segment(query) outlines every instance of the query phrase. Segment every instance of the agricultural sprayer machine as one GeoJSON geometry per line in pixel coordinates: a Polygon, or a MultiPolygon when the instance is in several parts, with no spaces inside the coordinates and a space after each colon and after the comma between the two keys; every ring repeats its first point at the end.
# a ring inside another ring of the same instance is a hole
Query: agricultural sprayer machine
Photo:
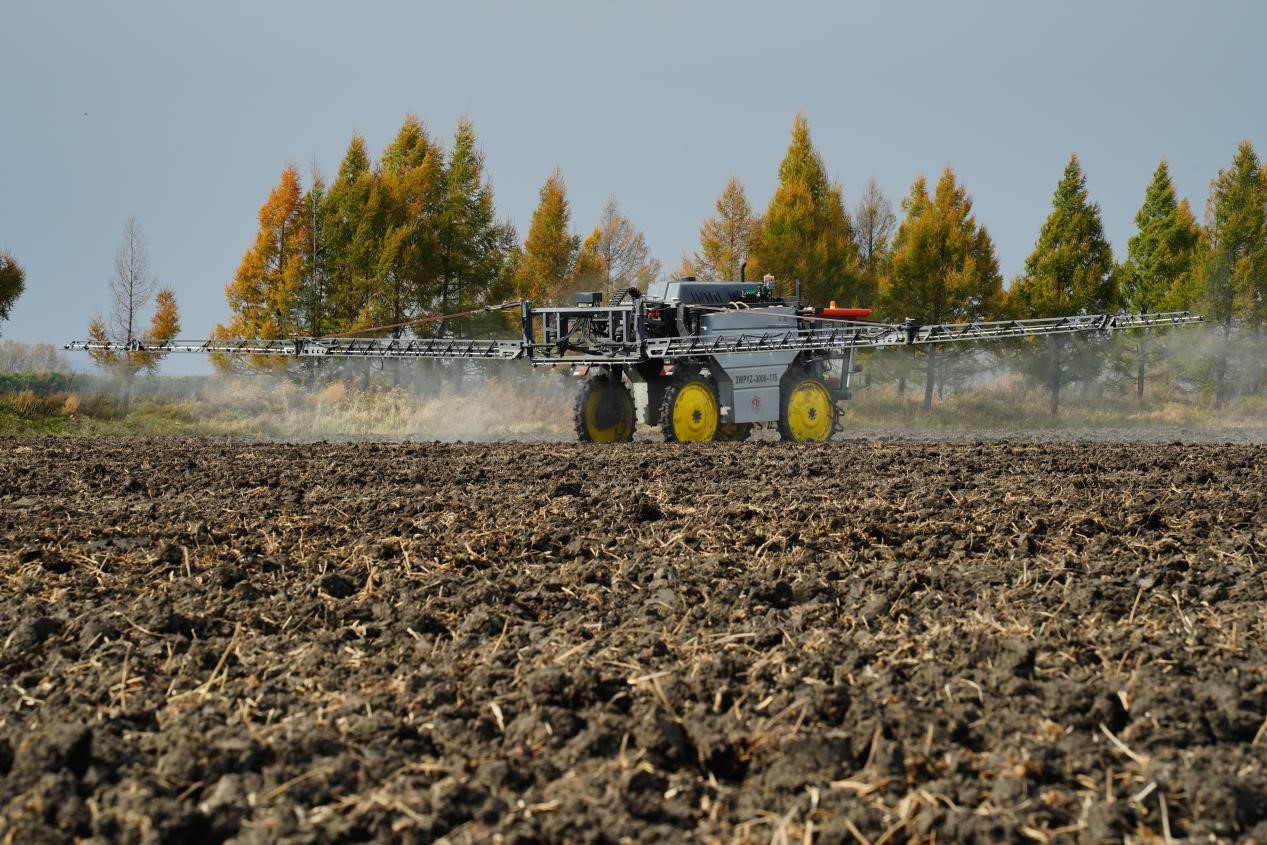
{"type": "Polygon", "coordinates": [[[519,310],[521,337],[489,340],[404,336],[399,329],[461,315],[439,315],[394,328],[397,336],[211,340],[114,343],[79,341],[66,345],[68,350],[185,352],[229,356],[320,358],[527,360],[534,366],[566,366],[582,378],[573,413],[581,441],[618,442],[631,440],[637,424],[660,427],[667,441],[744,440],[755,426],[775,426],[784,440],[826,441],[838,430],[838,402],[849,399],[856,350],[1187,325],[1202,321],[1191,312],[1079,315],[1036,319],[933,324],[872,322],[866,309],[802,306],[798,289],[792,297],[777,296],[770,282],[701,282],[689,278],[653,284],[645,294],[629,288],[605,304],[598,293],[581,293],[570,307],[536,307],[527,301],[488,307],[481,310],[519,310]]]}

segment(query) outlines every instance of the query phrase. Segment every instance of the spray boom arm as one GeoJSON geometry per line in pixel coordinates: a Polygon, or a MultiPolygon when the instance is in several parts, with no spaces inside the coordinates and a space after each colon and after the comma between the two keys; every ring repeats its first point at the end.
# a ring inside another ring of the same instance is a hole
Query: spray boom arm
{"type": "MultiPolygon", "coordinates": [[[[618,364],[692,356],[738,354],[765,351],[840,352],[898,346],[997,340],[1091,332],[1191,325],[1204,320],[1188,311],[1139,314],[1107,314],[960,323],[921,324],[911,321],[895,324],[815,317],[777,308],[744,308],[742,313],[765,321],[768,326],[750,331],[683,334],[665,337],[648,337],[648,304],[643,300],[630,304],[537,309],[522,302],[523,336],[516,339],[301,337],[282,339],[224,339],[114,342],[74,341],[64,346],[73,351],[174,352],[233,356],[422,359],[526,359],[535,364],[618,364]],[[777,327],[784,320],[788,328],[777,327]]],[[[716,313],[731,310],[717,307],[677,306],[682,309],[716,313]]]]}

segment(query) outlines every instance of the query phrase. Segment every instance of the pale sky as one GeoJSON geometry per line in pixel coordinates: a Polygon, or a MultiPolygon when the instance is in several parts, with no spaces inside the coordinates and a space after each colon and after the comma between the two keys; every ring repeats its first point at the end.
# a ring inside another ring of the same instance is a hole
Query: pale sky
{"type": "MultiPolygon", "coordinates": [[[[612,192],[668,270],[698,246],[698,230],[730,175],[738,175],[758,211],[768,204],[796,112],[807,114],[814,142],[851,208],[871,175],[896,204],[920,173],[932,178],[953,165],[994,238],[1006,280],[1022,270],[1071,151],[1079,153],[1115,251],[1122,258],[1147,183],[1160,158],[1168,158],[1178,189],[1201,215],[1210,179],[1230,162],[1242,138],[1267,156],[1267,4],[1259,2],[1065,2],[555,2],[216,2],[0,2],[0,241],[27,269],[27,286],[0,338],[61,343],[83,337],[89,317],[108,308],[107,280],[127,216],[141,220],[159,281],[176,289],[186,337],[201,337],[228,314],[223,290],[255,235],[258,210],[288,161],[334,175],[352,132],[361,131],[376,156],[411,111],[439,138],[450,139],[460,116],[470,117],[480,138],[498,209],[524,236],[542,184],[557,165],[566,179],[577,232],[589,231],[612,192]]],[[[191,361],[168,371],[198,371],[191,361]]]]}

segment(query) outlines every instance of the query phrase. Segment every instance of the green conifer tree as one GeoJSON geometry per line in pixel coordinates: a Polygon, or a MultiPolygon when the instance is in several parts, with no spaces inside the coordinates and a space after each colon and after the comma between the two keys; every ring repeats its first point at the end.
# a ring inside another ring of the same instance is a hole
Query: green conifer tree
{"type": "MultiPolygon", "coordinates": [[[[1078,157],[1073,154],[1054,193],[1052,211],[1044,223],[1033,251],[1027,259],[1023,274],[1013,284],[1009,298],[1010,307],[1015,317],[1058,316],[1100,312],[1114,308],[1118,299],[1116,269],[1111,248],[1104,234],[1099,205],[1089,201],[1085,178],[1078,157]]],[[[1100,344],[1094,340],[1081,339],[1071,340],[1066,334],[1049,337],[1047,355],[1022,359],[1026,373],[1049,390],[1051,415],[1058,413],[1062,387],[1071,382],[1087,379],[1098,373],[1102,359],[1100,344]]]]}
{"type": "Polygon", "coordinates": [[[298,296],[299,330],[310,336],[321,336],[327,332],[327,300],[329,283],[328,246],[325,241],[324,220],[321,211],[326,192],[325,182],[314,166],[312,174],[312,183],[301,199],[301,214],[307,225],[305,241],[303,245],[302,272],[298,296]]]}
{"type": "Polygon", "coordinates": [[[801,113],[794,121],[791,143],[779,170],[779,184],[764,217],[754,262],[762,273],[772,273],[785,285],[799,279],[802,284],[802,297],[808,301],[823,304],[830,300],[840,300],[848,304],[869,305],[874,297],[874,290],[868,289],[859,268],[859,260],[850,217],[844,206],[841,185],[829,180],[821,157],[811,143],[807,119],[801,113]]]}
{"type": "MultiPolygon", "coordinates": [[[[1190,283],[1200,238],[1200,231],[1186,203],[1178,201],[1166,160],[1161,160],[1146,191],[1144,202],[1135,217],[1137,233],[1128,240],[1128,254],[1119,274],[1121,303],[1129,311],[1144,313],[1170,307],[1189,297],[1190,283]]],[[[1148,331],[1136,331],[1123,340],[1116,364],[1118,369],[1134,377],[1137,399],[1143,401],[1150,359],[1149,354],[1154,339],[1148,331]]]]}
{"type": "MultiPolygon", "coordinates": [[[[1267,179],[1250,142],[1242,141],[1230,168],[1221,171],[1211,184],[1206,215],[1213,249],[1224,255],[1231,270],[1236,293],[1237,317],[1243,317],[1252,328],[1262,326],[1267,320],[1267,179]]],[[[1230,322],[1232,316],[1220,315],[1220,322],[1230,322]]]]}
{"type": "MultiPolygon", "coordinates": [[[[468,310],[506,298],[510,288],[511,257],[516,239],[514,228],[509,223],[496,221],[493,189],[485,174],[483,153],[479,148],[476,134],[470,120],[462,119],[459,123],[443,175],[443,188],[435,228],[438,310],[443,313],[468,310]]],[[[463,330],[470,329],[474,324],[469,321],[460,325],[463,330]]]]}
{"type": "Polygon", "coordinates": [[[1224,338],[1216,354],[1213,374],[1216,405],[1220,406],[1231,395],[1234,376],[1240,368],[1232,355],[1233,328],[1239,322],[1255,334],[1267,320],[1267,177],[1251,144],[1242,140],[1230,168],[1221,170],[1211,184],[1206,209],[1207,245],[1200,265],[1201,281],[1200,307],[1208,319],[1220,326],[1224,338]]]}
{"type": "Polygon", "coordinates": [[[439,254],[437,230],[444,196],[444,149],[430,139],[423,123],[410,113],[405,119],[395,138],[383,152],[367,210],[372,227],[363,234],[374,243],[373,275],[365,322],[372,326],[397,326],[432,310],[439,291],[439,254]]]}
{"type": "MultiPolygon", "coordinates": [[[[957,182],[952,168],[946,167],[931,198],[928,194],[923,176],[917,179],[903,205],[906,216],[896,235],[890,265],[890,283],[884,296],[884,312],[893,319],[912,319],[921,323],[963,322],[993,317],[1003,299],[1002,282],[989,233],[975,221],[971,199],[957,182]]],[[[924,410],[930,410],[937,376],[935,345],[925,348],[925,383],[924,410]]]]}
{"type": "MultiPolygon", "coordinates": [[[[399,174],[422,165],[431,154],[436,150],[422,121],[415,115],[410,112],[405,118],[396,136],[380,157],[381,172],[399,174]]],[[[362,146],[361,155],[365,154],[362,146]]]]}
{"type": "Polygon", "coordinates": [[[367,214],[377,178],[372,169],[364,138],[358,133],[353,135],[335,178],[325,192],[320,208],[321,226],[327,249],[327,265],[329,277],[326,300],[328,331],[341,332],[356,328],[368,299],[367,280],[373,277],[377,249],[372,225],[367,214]]]}

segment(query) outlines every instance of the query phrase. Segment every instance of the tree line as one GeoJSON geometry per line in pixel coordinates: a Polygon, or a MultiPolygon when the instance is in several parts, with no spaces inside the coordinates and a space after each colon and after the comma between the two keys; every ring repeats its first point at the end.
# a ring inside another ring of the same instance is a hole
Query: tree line
{"type": "MultiPolygon", "coordinates": [[[[716,202],[716,214],[700,227],[700,251],[682,261],[678,272],[706,278],[733,278],[742,257],[780,279],[800,279],[807,299],[820,303],[835,299],[871,307],[879,320],[930,323],[1042,317],[1119,311],[1198,310],[1221,329],[1225,339],[1203,377],[1219,403],[1229,395],[1235,375],[1231,339],[1235,327],[1255,337],[1267,319],[1267,170],[1248,141],[1240,143],[1231,164],[1212,179],[1203,225],[1197,221],[1187,200],[1178,198],[1166,160],[1160,161],[1147,188],[1123,262],[1116,262],[1104,231],[1099,204],[1090,201],[1086,178],[1076,154],[1072,155],[1056,187],[1051,208],[1022,271],[1005,289],[989,231],[975,219],[971,198],[948,166],[931,192],[921,175],[900,204],[902,219],[872,179],[850,216],[838,185],[827,181],[821,157],[813,148],[804,116],[797,117],[776,192],[763,216],[752,211],[739,180],[732,178],[716,202]]],[[[1141,400],[1152,365],[1162,363],[1150,332],[1133,332],[1129,343],[1110,345],[1097,338],[1052,337],[1041,355],[1021,353],[1014,344],[995,347],[999,357],[1048,389],[1054,414],[1064,386],[1096,377],[1108,368],[1131,377],[1141,400]]],[[[931,405],[936,385],[965,354],[964,350],[931,346],[921,350],[925,408],[931,405]]]]}
{"type": "MultiPolygon", "coordinates": [[[[699,232],[699,250],[682,258],[673,275],[733,280],[746,259],[751,276],[773,274],[785,291],[798,280],[806,302],[868,306],[885,321],[951,322],[1130,310],[1199,309],[1230,338],[1235,327],[1257,332],[1267,318],[1267,172],[1248,141],[1241,143],[1230,166],[1213,178],[1202,223],[1176,191],[1166,161],[1160,162],[1145,192],[1123,262],[1116,262],[1077,154],[1072,155],[1056,186],[1050,211],[1020,274],[1005,288],[992,237],[974,213],[971,196],[949,166],[932,185],[921,175],[896,208],[871,179],[851,210],[813,144],[805,115],[796,116],[777,187],[763,214],[752,208],[740,179],[731,177],[699,232]]],[[[523,241],[509,222],[498,218],[474,127],[463,119],[447,148],[412,114],[375,162],[360,134],[353,136],[334,179],[328,184],[315,169],[305,187],[297,166],[288,165],[259,212],[259,232],[226,290],[232,319],[215,329],[218,336],[324,336],[408,324],[430,315],[473,311],[504,300],[564,301],[576,290],[644,287],[662,273],[642,234],[611,197],[589,235],[574,233],[565,180],[557,169],[547,177],[523,241]]],[[[1103,345],[1060,337],[1018,366],[1050,391],[1054,413],[1063,387],[1103,372],[1110,353],[1103,345]]],[[[1143,331],[1128,349],[1113,348],[1113,367],[1133,375],[1140,396],[1157,355],[1143,331]]],[[[957,351],[928,349],[921,361],[926,407],[953,368],[957,351]]],[[[1213,364],[1209,378],[1224,397],[1236,363],[1226,353],[1213,364]]],[[[467,320],[458,331],[476,330],[478,321],[467,320]]]]}
{"type": "MultiPolygon", "coordinates": [[[[305,189],[297,166],[289,164],[259,212],[259,230],[226,291],[232,316],[229,322],[216,328],[217,336],[248,337],[325,336],[379,328],[392,329],[433,315],[467,312],[517,297],[551,302],[589,284],[609,289],[648,282],[659,274],[659,263],[650,257],[645,238],[610,199],[591,234],[583,239],[569,231],[569,209],[561,175],[556,172],[546,181],[527,241],[520,246],[514,226],[496,216],[493,193],[473,125],[462,119],[449,148],[432,138],[421,121],[411,114],[376,162],[370,158],[363,136],[354,134],[334,179],[329,184],[315,171],[305,189]]],[[[479,321],[472,319],[458,325],[467,331],[479,321]]]]}

